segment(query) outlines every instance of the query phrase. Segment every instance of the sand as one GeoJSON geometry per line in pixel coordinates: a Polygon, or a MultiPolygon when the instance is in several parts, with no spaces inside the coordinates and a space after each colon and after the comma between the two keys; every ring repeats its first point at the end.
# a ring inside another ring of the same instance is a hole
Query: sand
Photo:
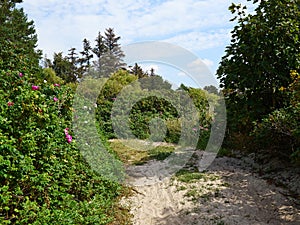
{"type": "Polygon", "coordinates": [[[226,157],[221,157],[214,160],[204,173],[204,179],[200,179],[190,183],[183,183],[169,176],[163,177],[152,175],[143,176],[144,171],[147,175],[147,168],[153,167],[156,162],[152,161],[145,165],[128,168],[129,177],[128,182],[133,187],[135,194],[127,199],[123,199],[124,204],[130,207],[133,217],[132,221],[134,225],[173,225],[212,224],[221,225],[226,224],[233,225],[237,224],[242,225],[285,224],[300,225],[300,201],[293,196],[289,196],[287,190],[276,186],[257,174],[246,160],[226,157]]]}

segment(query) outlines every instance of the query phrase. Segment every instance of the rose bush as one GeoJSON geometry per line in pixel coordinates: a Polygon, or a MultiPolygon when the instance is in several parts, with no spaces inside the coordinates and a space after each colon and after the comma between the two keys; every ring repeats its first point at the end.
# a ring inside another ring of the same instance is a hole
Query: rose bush
{"type": "Polygon", "coordinates": [[[72,139],[72,129],[66,129],[71,127],[73,90],[64,85],[43,82],[32,74],[25,71],[1,70],[0,75],[0,197],[0,224],[106,224],[112,220],[112,207],[122,188],[119,184],[109,181],[96,174],[84,160],[76,146],[76,140],[72,139]]]}

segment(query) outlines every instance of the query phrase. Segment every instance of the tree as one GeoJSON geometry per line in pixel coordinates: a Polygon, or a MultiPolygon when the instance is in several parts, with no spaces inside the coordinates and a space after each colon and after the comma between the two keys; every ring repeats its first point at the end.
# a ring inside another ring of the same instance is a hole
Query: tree
{"type": "Polygon", "coordinates": [[[153,76],[148,76],[144,78],[140,81],[140,84],[142,89],[146,89],[150,91],[153,90],[170,90],[172,86],[168,81],[164,80],[161,76],[157,75],[151,75],[153,76]]]}
{"type": "Polygon", "coordinates": [[[26,71],[28,72],[32,72],[37,70],[39,66],[39,61],[41,57],[41,51],[35,49],[37,45],[37,36],[35,30],[33,21],[28,21],[27,17],[22,8],[16,8],[16,3],[21,3],[21,0],[6,0],[0,2],[0,65],[0,69],[16,69],[24,71],[29,68],[33,71],[26,71]]]}
{"type": "Polygon", "coordinates": [[[101,34],[101,32],[99,32],[97,38],[95,39],[96,45],[92,50],[95,55],[97,56],[97,60],[95,61],[94,62],[95,69],[99,76],[99,77],[103,76],[102,71],[102,65],[103,57],[107,51],[107,48],[104,41],[104,37],[101,34]]]}
{"type": "Polygon", "coordinates": [[[77,65],[79,62],[79,58],[77,53],[76,52],[76,48],[72,48],[68,50],[69,52],[67,59],[68,59],[70,63],[70,67],[71,67],[68,75],[73,78],[70,79],[76,81],[79,80],[77,79],[82,77],[82,72],[83,72],[80,67],[79,69],[77,65]]]}
{"type": "Polygon", "coordinates": [[[145,72],[144,72],[142,68],[136,63],[135,64],[131,69],[130,72],[135,75],[140,79],[141,78],[147,77],[149,75],[145,72]]]}
{"type": "Polygon", "coordinates": [[[111,28],[107,28],[105,34],[104,39],[104,43],[106,47],[106,52],[103,58],[102,68],[105,75],[107,77],[114,72],[123,67],[127,65],[123,62],[124,55],[125,56],[118,42],[119,41],[121,37],[120,36],[116,36],[113,29],[111,28]]]}
{"type": "Polygon", "coordinates": [[[72,82],[76,82],[77,78],[72,71],[72,65],[68,59],[68,58],[63,56],[62,52],[58,52],[60,53],[54,53],[53,61],[52,65],[52,69],[54,70],[56,75],[66,81],[67,83],[72,82]]]}
{"type": "Polygon", "coordinates": [[[72,48],[67,51],[69,52],[67,56],[63,56],[63,52],[55,53],[54,52],[53,61],[45,56],[44,61],[44,68],[50,68],[54,70],[56,76],[60,77],[61,78],[68,83],[72,82],[73,83],[78,82],[84,73],[83,68],[78,66],[80,60],[77,53],[76,52],[76,48],[72,48]]]}
{"type": "Polygon", "coordinates": [[[92,48],[89,41],[85,38],[83,41],[83,51],[80,52],[80,53],[82,56],[83,57],[79,59],[80,64],[83,72],[87,72],[89,70],[91,63],[91,61],[89,61],[93,58],[92,49],[92,48]]]}
{"type": "Polygon", "coordinates": [[[51,60],[51,59],[48,58],[46,54],[43,59],[43,67],[46,68],[53,68],[53,64],[51,60]]]}
{"type": "Polygon", "coordinates": [[[155,76],[156,75],[153,67],[152,69],[151,67],[150,72],[150,76],[155,76]]]}
{"type": "Polygon", "coordinates": [[[205,86],[203,89],[207,91],[209,93],[215,94],[218,95],[219,93],[217,88],[213,85],[208,85],[210,86],[205,86]]]}
{"type": "Polygon", "coordinates": [[[289,1],[285,0],[263,1],[253,0],[253,3],[259,3],[253,15],[246,15],[245,11],[246,7],[239,5],[232,4],[229,8],[233,14],[237,14],[231,21],[237,21],[237,24],[231,33],[232,37],[231,43],[226,49],[226,53],[220,63],[217,73],[224,91],[229,111],[229,118],[233,118],[236,124],[251,124],[253,120],[260,119],[270,112],[283,106],[287,102],[286,97],[279,89],[282,87],[287,87],[291,81],[290,76],[290,70],[298,70],[300,67],[300,53],[299,30],[300,24],[299,1],[293,0],[289,1]],[[240,116],[239,120],[237,116],[240,116]]]}

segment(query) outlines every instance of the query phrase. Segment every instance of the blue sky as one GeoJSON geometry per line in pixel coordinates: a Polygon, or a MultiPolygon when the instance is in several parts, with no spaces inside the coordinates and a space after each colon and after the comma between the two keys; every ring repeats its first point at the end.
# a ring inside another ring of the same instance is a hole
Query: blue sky
{"type": "MultiPolygon", "coordinates": [[[[126,45],[144,41],[162,41],[177,45],[188,50],[203,61],[214,75],[221,58],[224,54],[225,47],[230,43],[230,32],[233,28],[235,24],[228,21],[233,17],[228,8],[232,2],[252,5],[245,0],[170,0],[83,0],[49,0],[45,1],[35,0],[26,0],[21,4],[28,16],[28,18],[34,20],[39,40],[38,45],[48,57],[52,57],[54,52],[63,52],[67,55],[67,50],[73,47],[82,50],[82,40],[86,38],[93,42],[99,31],[103,32],[106,28],[110,27],[114,28],[116,34],[121,36],[120,45],[126,45]]],[[[175,73],[175,69],[169,69],[162,65],[156,64],[152,64],[156,72],[164,76],[168,73],[175,73]]],[[[176,77],[184,82],[184,75],[178,70],[176,77]]],[[[148,64],[143,67],[148,68],[152,66],[148,64]]]]}

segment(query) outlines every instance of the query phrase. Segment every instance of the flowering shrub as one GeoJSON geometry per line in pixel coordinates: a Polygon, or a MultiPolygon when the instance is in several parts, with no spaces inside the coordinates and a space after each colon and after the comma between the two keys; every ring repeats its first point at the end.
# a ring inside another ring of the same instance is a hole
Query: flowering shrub
{"type": "Polygon", "coordinates": [[[65,130],[64,128],[65,137],[68,143],[71,143],[72,139],[72,136],[68,133],[69,129],[70,128],[66,128],[65,130]]]}
{"type": "Polygon", "coordinates": [[[39,89],[39,86],[33,85],[32,84],[32,88],[31,86],[32,90],[34,90],[34,91],[39,89]]]}
{"type": "Polygon", "coordinates": [[[0,196],[0,224],[107,224],[112,218],[111,208],[121,189],[120,185],[106,180],[91,170],[76,147],[76,141],[72,140],[71,131],[72,105],[73,91],[64,85],[46,83],[33,79],[32,75],[24,71],[0,70],[0,196]]]}

